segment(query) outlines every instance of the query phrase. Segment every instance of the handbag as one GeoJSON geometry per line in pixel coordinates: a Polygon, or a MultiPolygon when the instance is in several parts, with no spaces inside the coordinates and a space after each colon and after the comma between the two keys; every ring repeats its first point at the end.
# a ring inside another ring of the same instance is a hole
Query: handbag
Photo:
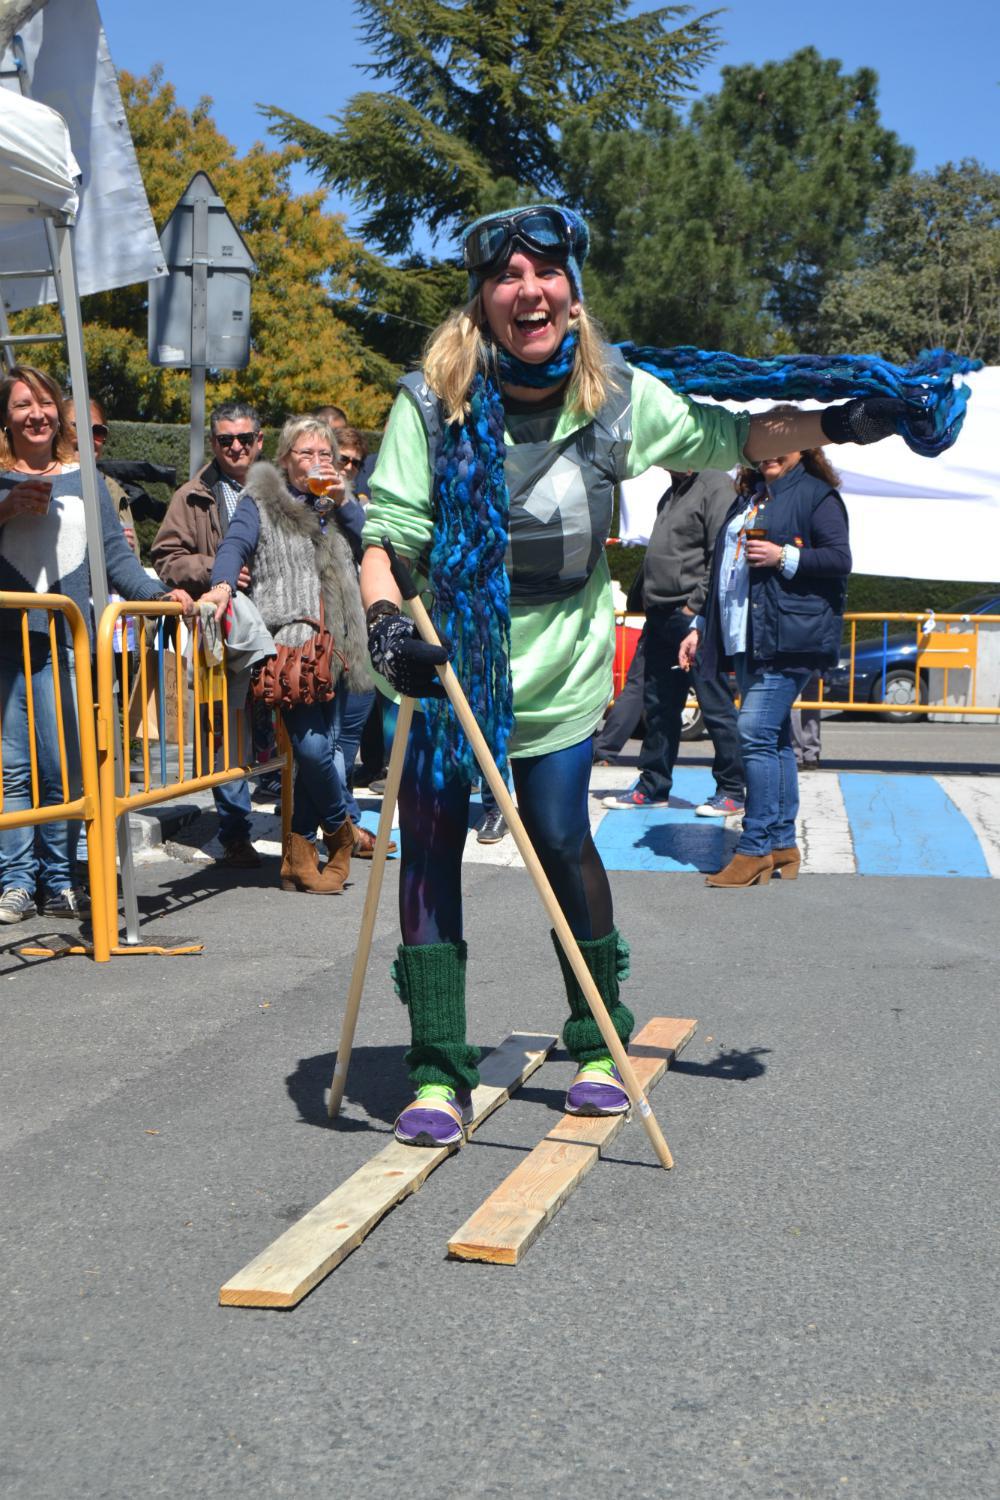
{"type": "Polygon", "coordinates": [[[262,702],[268,707],[285,709],[303,705],[307,706],[332,700],[336,691],[332,670],[333,658],[337,657],[346,669],[346,660],[336,648],[330,633],[325,627],[323,603],[321,597],[319,618],[297,617],[287,623],[303,623],[311,626],[314,633],[311,639],[297,646],[276,645],[276,654],[255,666],[251,673],[251,693],[254,700],[262,702]]]}

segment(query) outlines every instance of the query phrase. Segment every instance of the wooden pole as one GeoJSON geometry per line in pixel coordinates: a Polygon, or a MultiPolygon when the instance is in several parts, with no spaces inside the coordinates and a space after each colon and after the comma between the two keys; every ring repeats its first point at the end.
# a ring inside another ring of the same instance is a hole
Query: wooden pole
{"type": "MultiPolygon", "coordinates": [[[[515,805],[450,663],[445,663],[437,668],[442,684],[525,863],[535,883],[556,934],[621,1077],[631,1102],[638,1110],[657,1157],[664,1169],[673,1167],[672,1155],[587,965],[526,832],[515,805]]],[[[422,639],[431,644],[441,644],[432,622],[408,574],[385,537],[382,542],[392,565],[394,575],[422,639]]]]}
{"type": "Polygon", "coordinates": [[[376,919],[393,820],[414,707],[414,699],[405,697],[401,699],[387,773],[384,794],[347,1003],[331,1084],[327,1115],[332,1119],[339,1113],[343,1097],[376,919]]]}

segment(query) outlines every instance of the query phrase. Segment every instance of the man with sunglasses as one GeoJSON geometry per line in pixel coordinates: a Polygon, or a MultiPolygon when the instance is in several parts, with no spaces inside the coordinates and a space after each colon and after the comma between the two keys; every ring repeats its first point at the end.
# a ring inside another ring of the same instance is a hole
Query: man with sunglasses
{"type": "MultiPolygon", "coordinates": [[[[261,455],[263,436],[257,411],[245,402],[231,401],[214,408],[210,418],[211,461],[174,493],[151,550],[152,566],[168,588],[183,587],[197,600],[210,586],[214,558],[237,506],[250,469],[261,455]]],[[[212,789],[219,817],[219,836],[224,852],[221,862],[234,868],[257,868],[261,859],[250,841],[250,790],[247,781],[241,780],[212,789]]],[[[240,588],[249,586],[249,574],[239,579],[240,588]]]]}

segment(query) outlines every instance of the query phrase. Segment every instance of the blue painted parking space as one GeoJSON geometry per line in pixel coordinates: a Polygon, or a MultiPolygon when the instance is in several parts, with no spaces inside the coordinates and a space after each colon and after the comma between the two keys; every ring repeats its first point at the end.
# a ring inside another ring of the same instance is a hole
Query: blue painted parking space
{"type": "Polygon", "coordinates": [[[979,839],[971,825],[932,776],[867,774],[851,773],[839,778],[855,852],[858,874],[988,878],[989,871],[979,839]]]}
{"type": "Polygon", "coordinates": [[[713,777],[707,769],[678,767],[675,771],[670,806],[642,810],[609,808],[595,833],[595,843],[607,868],[615,871],[712,872],[728,862],[738,837],[738,827],[725,827],[723,820],[697,817],[694,809],[716,791],[713,777]]]}

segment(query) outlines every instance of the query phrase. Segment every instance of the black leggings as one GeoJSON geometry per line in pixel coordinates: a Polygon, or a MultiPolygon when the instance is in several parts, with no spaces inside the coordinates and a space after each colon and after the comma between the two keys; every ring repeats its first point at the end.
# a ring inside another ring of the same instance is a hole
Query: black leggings
{"type": "MultiPolygon", "coordinates": [[[[581,939],[604,938],[612,929],[614,911],[606,872],[589,831],[588,791],[592,762],[592,742],[590,738],[566,749],[511,761],[520,817],[575,937],[581,939]]],[[[461,888],[462,857],[468,830],[469,784],[453,778],[442,791],[434,791],[431,775],[432,749],[422,713],[415,713],[400,788],[399,810],[401,835],[400,920],[404,945],[420,945],[461,941],[463,934],[461,888]]]]}

